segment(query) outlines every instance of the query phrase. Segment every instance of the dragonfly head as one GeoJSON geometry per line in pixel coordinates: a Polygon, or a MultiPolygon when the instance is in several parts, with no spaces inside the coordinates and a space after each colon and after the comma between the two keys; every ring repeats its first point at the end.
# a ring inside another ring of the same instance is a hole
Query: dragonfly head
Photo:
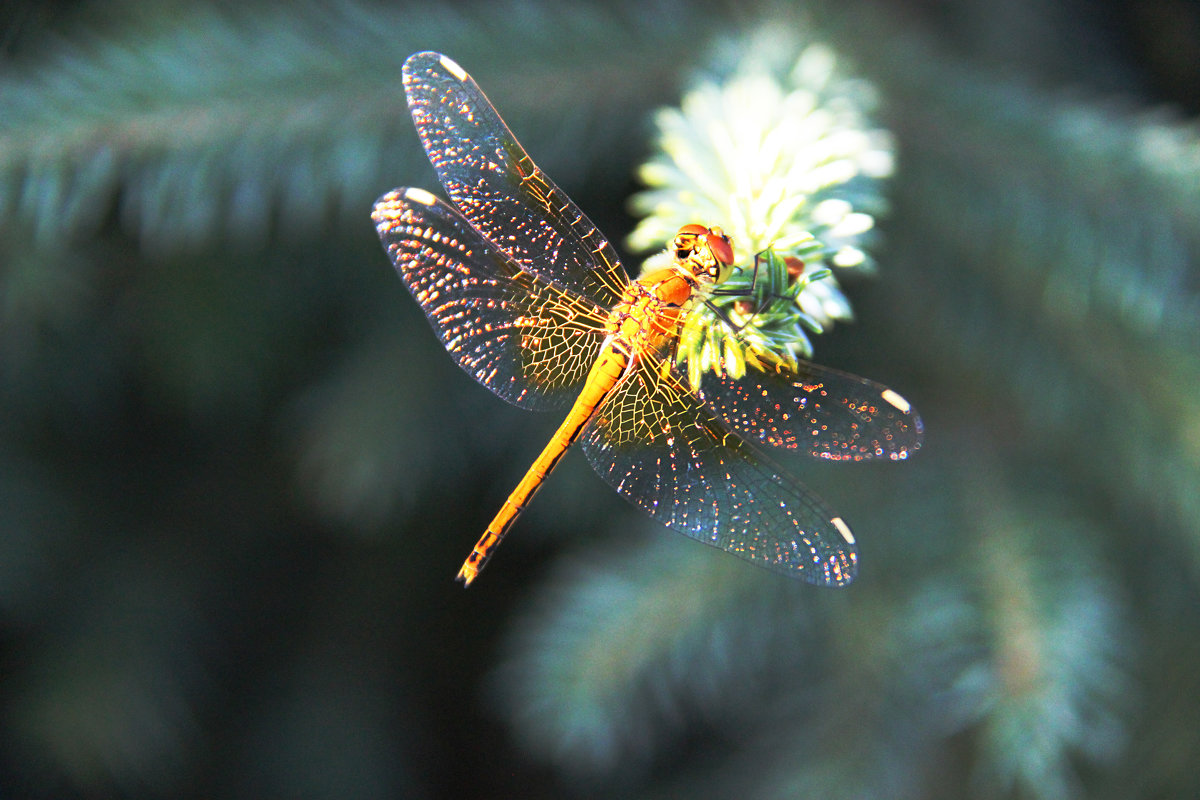
{"type": "Polygon", "coordinates": [[[723,283],[732,272],[734,257],[731,240],[719,227],[708,227],[697,224],[688,224],[680,228],[672,244],[672,249],[677,263],[692,274],[701,285],[723,283]]]}

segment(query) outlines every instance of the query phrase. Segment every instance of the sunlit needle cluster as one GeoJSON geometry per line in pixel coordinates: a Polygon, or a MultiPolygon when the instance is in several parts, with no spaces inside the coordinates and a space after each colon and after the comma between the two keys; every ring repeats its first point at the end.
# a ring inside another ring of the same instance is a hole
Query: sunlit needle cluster
{"type": "MultiPolygon", "coordinates": [[[[851,307],[838,282],[838,274],[872,269],[862,241],[874,226],[874,214],[882,208],[878,184],[893,171],[891,139],[887,132],[871,127],[867,114],[875,96],[868,83],[840,75],[833,52],[823,44],[808,45],[786,75],[749,60],[727,80],[703,82],[685,96],[680,108],[662,109],[657,116],[660,153],[642,166],[641,177],[649,188],[634,198],[634,209],[646,215],[629,240],[636,249],[661,248],[682,224],[720,225],[732,238],[740,268],[711,300],[718,312],[704,306],[691,315],[681,336],[677,359],[686,363],[693,383],[709,368],[739,376],[748,361],[762,368],[788,365],[813,353],[808,333],[821,333],[835,321],[853,319],[851,307]]],[[[646,269],[661,265],[662,253],[647,260],[646,269]]]]}

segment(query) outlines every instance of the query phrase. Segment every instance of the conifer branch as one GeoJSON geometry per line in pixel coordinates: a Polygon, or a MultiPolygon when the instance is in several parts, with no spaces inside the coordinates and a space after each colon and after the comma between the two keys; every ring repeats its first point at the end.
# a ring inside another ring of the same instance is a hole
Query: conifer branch
{"type": "Polygon", "coordinates": [[[243,8],[235,5],[171,7],[168,14],[125,13],[95,33],[85,30],[45,44],[42,57],[10,72],[0,83],[0,210],[31,228],[39,241],[90,234],[119,201],[120,220],[151,250],[190,247],[223,236],[257,243],[277,225],[285,233],[303,232],[329,218],[358,218],[365,203],[401,179],[428,174],[406,111],[399,70],[407,54],[436,44],[487,78],[509,121],[563,182],[585,170],[636,123],[638,105],[653,100],[655,64],[679,66],[693,40],[652,9],[635,3],[598,13],[578,7],[519,3],[478,4],[469,14],[341,0],[333,3],[277,3],[243,8]],[[539,57],[534,71],[525,55],[535,44],[539,57]],[[614,60],[611,43],[619,42],[624,57],[614,60]]]}

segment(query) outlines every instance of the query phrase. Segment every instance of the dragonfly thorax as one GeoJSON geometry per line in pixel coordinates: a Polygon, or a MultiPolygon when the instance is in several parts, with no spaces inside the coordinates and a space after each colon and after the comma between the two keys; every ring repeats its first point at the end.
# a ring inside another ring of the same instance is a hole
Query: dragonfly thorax
{"type": "Polygon", "coordinates": [[[718,284],[724,282],[732,272],[734,257],[731,240],[719,227],[708,227],[697,224],[688,224],[680,228],[672,244],[673,253],[678,265],[694,276],[700,285],[718,284]]]}
{"type": "Polygon", "coordinates": [[[830,460],[905,459],[921,446],[923,426],[907,400],[881,384],[798,360],[784,368],[755,358],[742,346],[703,347],[683,364],[689,316],[730,275],[735,257],[730,239],[719,228],[685,224],[671,243],[670,260],[631,282],[606,238],[529,157],[473,80],[455,62],[437,53],[423,51],[405,60],[402,83],[420,138],[451,203],[419,188],[396,189],[379,198],[372,213],[380,238],[408,290],[423,309],[440,340],[464,370],[503,399],[525,408],[549,407],[573,393],[575,399],[564,420],[491,521],[457,575],[469,586],[568,448],[579,442],[595,470],[623,497],[669,528],[782,574],[825,585],[841,585],[853,580],[859,557],[851,530],[821,499],[759,452],[760,445],[800,451],[830,460]]]}

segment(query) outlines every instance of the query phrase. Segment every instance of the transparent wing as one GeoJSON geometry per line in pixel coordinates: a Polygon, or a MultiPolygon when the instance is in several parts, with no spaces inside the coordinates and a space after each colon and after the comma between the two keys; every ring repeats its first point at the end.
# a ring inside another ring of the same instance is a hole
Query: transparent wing
{"type": "Polygon", "coordinates": [[[529,410],[568,406],[584,381],[604,339],[605,312],[590,301],[521,269],[510,257],[480,235],[453,207],[421,189],[396,189],[379,199],[371,212],[380,237],[406,287],[423,308],[440,340],[463,369],[505,400],[529,410]]]}
{"type": "Polygon", "coordinates": [[[923,425],[916,411],[903,397],[880,383],[801,360],[795,373],[765,373],[748,367],[745,377],[736,380],[710,371],[702,377],[699,397],[728,428],[755,442],[774,447],[797,450],[819,458],[835,460],[905,459],[922,445],[923,425]]]}
{"type": "Polygon", "coordinates": [[[618,301],[628,280],[612,246],[581,211],[531,160],[474,81],[453,61],[437,53],[423,52],[408,57],[402,72],[409,105],[420,138],[446,192],[473,226],[528,270],[608,309],[618,301]]]}
{"type": "Polygon", "coordinates": [[[772,464],[763,454],[721,426],[712,413],[671,374],[650,364],[656,359],[642,359],[603,402],[581,436],[583,450],[596,471],[625,498],[664,525],[761,566],[820,585],[841,585],[851,581],[857,570],[857,552],[850,530],[815,494],[772,464]]]}

